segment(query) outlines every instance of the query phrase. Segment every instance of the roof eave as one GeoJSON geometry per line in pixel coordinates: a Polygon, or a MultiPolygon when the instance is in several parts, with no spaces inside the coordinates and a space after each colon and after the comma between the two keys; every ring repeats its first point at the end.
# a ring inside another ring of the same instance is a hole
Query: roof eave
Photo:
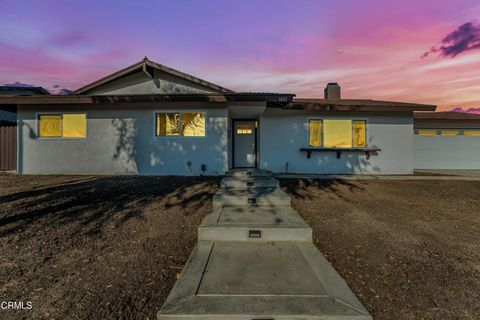
{"type": "Polygon", "coordinates": [[[434,105],[420,104],[370,100],[355,100],[351,99],[347,100],[339,99],[341,100],[311,99],[294,99],[293,102],[283,107],[286,109],[316,111],[360,111],[364,112],[387,111],[402,112],[425,111],[435,111],[438,106],[434,105]]]}
{"type": "Polygon", "coordinates": [[[213,94],[179,94],[135,95],[100,95],[96,96],[82,95],[56,96],[48,96],[12,97],[0,98],[0,104],[44,105],[71,104],[128,103],[137,102],[172,102],[193,101],[219,103],[232,102],[247,102],[264,101],[275,106],[282,107],[293,99],[294,94],[258,93],[260,94],[250,93],[217,93],[213,94]]]}

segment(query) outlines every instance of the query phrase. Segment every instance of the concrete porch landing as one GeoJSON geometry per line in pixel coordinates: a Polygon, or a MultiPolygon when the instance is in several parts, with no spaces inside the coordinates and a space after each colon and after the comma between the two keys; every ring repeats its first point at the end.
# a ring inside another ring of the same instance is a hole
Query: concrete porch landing
{"type": "Polygon", "coordinates": [[[214,196],[213,210],[204,220],[199,228],[199,240],[184,268],[180,277],[157,316],[159,320],[180,319],[281,320],[285,319],[362,320],[372,319],[368,312],[361,304],[343,280],[312,243],[312,230],[290,205],[290,197],[278,188],[278,183],[268,171],[238,170],[227,174],[218,193],[214,196]]]}

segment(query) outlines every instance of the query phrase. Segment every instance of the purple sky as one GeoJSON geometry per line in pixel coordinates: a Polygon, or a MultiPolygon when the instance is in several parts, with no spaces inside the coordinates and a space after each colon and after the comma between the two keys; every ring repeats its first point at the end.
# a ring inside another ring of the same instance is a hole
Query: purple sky
{"type": "Polygon", "coordinates": [[[167,1],[22,1],[0,0],[0,84],[18,81],[51,89],[56,85],[70,89],[75,89],[89,82],[140,60],[145,56],[158,62],[238,91],[294,92],[300,97],[321,97],[326,83],[333,80],[341,83],[344,98],[368,98],[420,102],[438,104],[442,110],[457,106],[465,107],[480,107],[480,23],[480,2],[471,0],[438,0],[392,1],[380,0],[298,1],[265,0],[259,1],[189,1],[185,0],[167,1]]]}

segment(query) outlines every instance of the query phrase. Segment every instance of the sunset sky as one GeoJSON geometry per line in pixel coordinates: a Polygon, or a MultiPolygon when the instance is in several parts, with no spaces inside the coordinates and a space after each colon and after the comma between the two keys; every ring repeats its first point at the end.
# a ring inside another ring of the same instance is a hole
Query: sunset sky
{"type": "Polygon", "coordinates": [[[413,1],[363,0],[322,0],[189,1],[185,0],[167,1],[41,1],[0,0],[0,84],[19,82],[53,89],[57,87],[75,89],[98,78],[141,60],[145,56],[155,61],[238,91],[253,91],[294,93],[303,98],[322,97],[325,84],[332,81],[341,83],[343,98],[368,98],[438,104],[441,111],[459,106],[465,108],[480,107],[480,0],[421,0],[413,1]]]}

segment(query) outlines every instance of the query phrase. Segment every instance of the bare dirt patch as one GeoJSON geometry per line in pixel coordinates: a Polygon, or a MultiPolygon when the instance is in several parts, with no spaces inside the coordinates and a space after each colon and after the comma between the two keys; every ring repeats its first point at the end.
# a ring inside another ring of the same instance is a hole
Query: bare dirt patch
{"type": "Polygon", "coordinates": [[[3,174],[0,179],[0,301],[32,301],[32,310],[0,310],[0,319],[155,319],[155,314],[166,298],[196,242],[198,226],[211,207],[211,198],[218,188],[219,178],[189,177],[22,176],[3,174]]]}
{"type": "Polygon", "coordinates": [[[304,219],[313,227],[315,244],[343,277],[375,319],[480,319],[480,181],[349,181],[294,179],[283,179],[280,186],[292,197],[293,205],[304,219]]]}

